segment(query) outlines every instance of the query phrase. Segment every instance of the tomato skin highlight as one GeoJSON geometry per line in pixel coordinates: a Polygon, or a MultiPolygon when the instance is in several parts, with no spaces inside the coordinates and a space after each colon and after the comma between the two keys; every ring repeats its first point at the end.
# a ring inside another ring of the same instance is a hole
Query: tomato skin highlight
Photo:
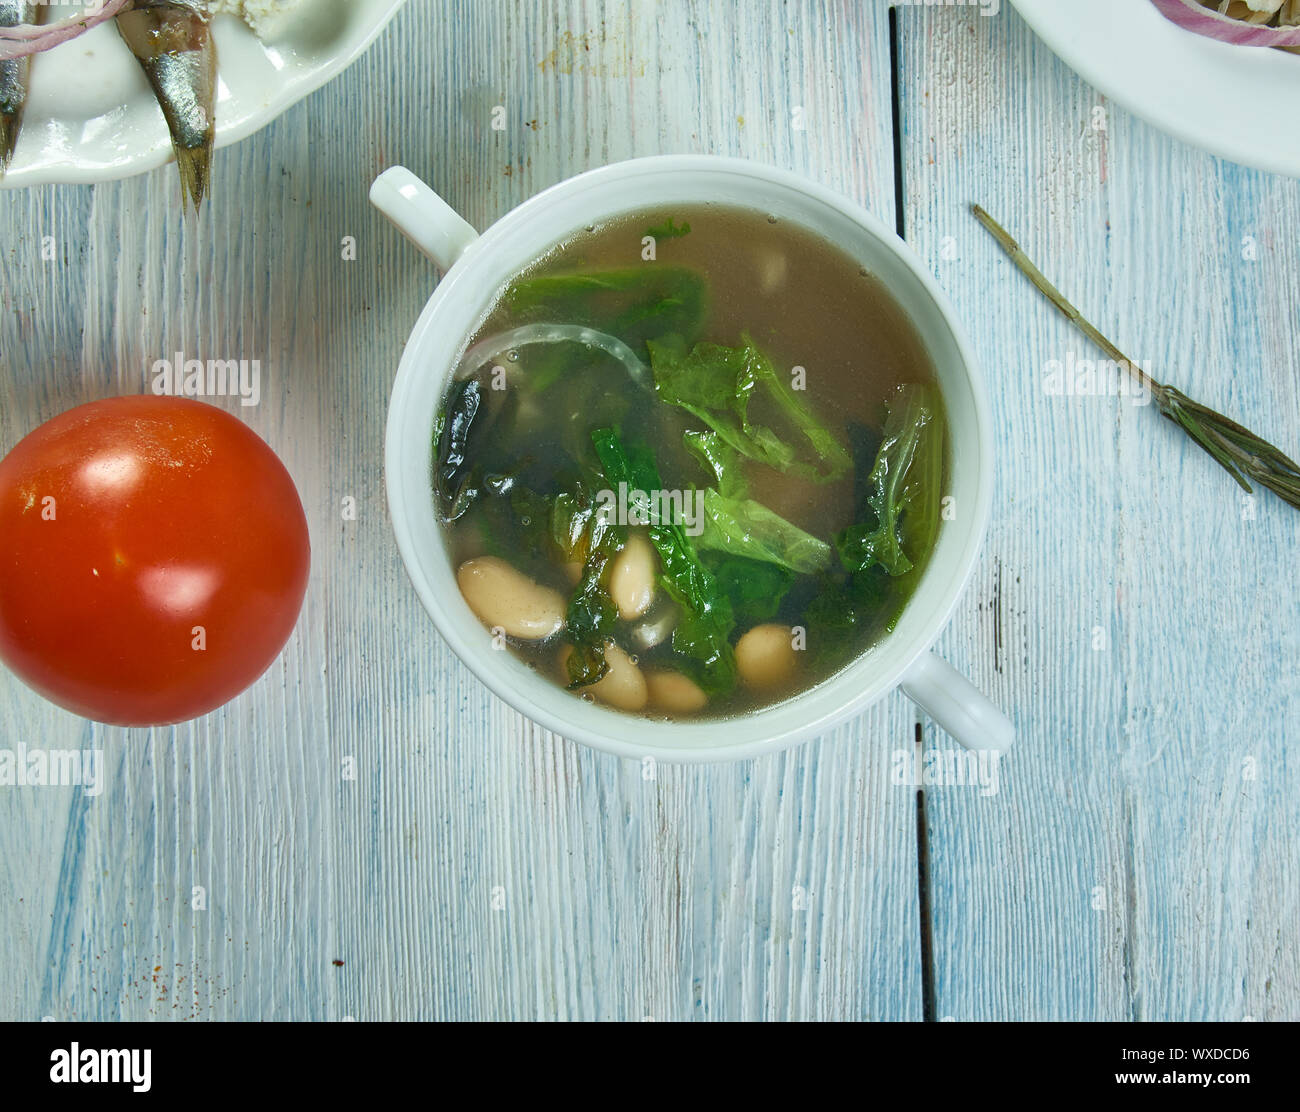
{"type": "Polygon", "coordinates": [[[293,632],[304,599],[310,567],[310,544],[303,506],[289,473],[268,446],[242,422],[213,406],[188,399],[144,396],[104,400],[70,410],[34,430],[0,462],[0,660],[35,691],[70,711],[106,724],[129,726],[169,725],[201,716],[231,701],[272,665],[293,632]]]}

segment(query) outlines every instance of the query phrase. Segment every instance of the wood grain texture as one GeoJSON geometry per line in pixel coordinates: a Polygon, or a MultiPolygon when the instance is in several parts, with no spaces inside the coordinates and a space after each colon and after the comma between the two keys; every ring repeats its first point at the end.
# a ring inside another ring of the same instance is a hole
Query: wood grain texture
{"type": "Polygon", "coordinates": [[[893,214],[885,5],[836,0],[709,2],[416,0],[360,64],[253,139],[216,156],[212,202],[199,224],[184,225],[173,170],[94,189],[50,188],[0,196],[0,436],[8,446],[41,421],[83,400],[142,389],[152,360],[175,353],[263,360],[263,403],[242,415],[283,457],[302,490],[314,541],[314,575],[298,634],[266,679],[222,712],[175,730],[119,731],[83,724],[0,675],[0,746],[102,747],[108,779],[99,799],[68,789],[0,789],[0,1016],[108,1019],[920,1018],[921,997],[913,794],[891,784],[888,753],[909,743],[915,714],[896,696],[836,733],[788,755],[718,769],[657,768],[655,777],[537,730],[489,696],[438,639],[402,572],[385,511],[381,462],[386,399],[407,332],[434,282],[426,263],[369,209],[365,192],[375,173],[400,160],[482,227],[543,187],[606,161],[664,152],[722,152],[793,167],[857,198],[889,221],[893,214]],[[507,130],[491,130],[493,106],[507,108],[507,130]],[[59,245],[54,263],[40,261],[43,236],[59,245]],[[345,236],[358,241],[358,261],[341,260],[345,236]],[[358,521],[343,521],[345,497],[357,499],[358,521]]]}
{"type": "Polygon", "coordinates": [[[1134,359],[1152,361],[1154,373],[1296,450],[1299,254],[1282,216],[1300,205],[1300,183],[1242,169],[1179,144],[1109,104],[1058,61],[1015,16],[931,18],[903,11],[908,227],[968,322],[991,382],[1001,458],[996,518],[972,598],[939,645],[1016,715],[1022,736],[997,797],[936,790],[931,800],[938,1013],[961,1019],[1296,1019],[1300,1014],[1296,831],[1300,828],[1300,783],[1285,747],[1297,737],[1298,517],[1268,495],[1249,502],[1211,462],[1152,411],[1112,397],[1048,397],[1043,388],[1048,361],[1098,356],[1018,274],[967,212],[976,200],[1005,222],[1044,271],[1134,359]]]}

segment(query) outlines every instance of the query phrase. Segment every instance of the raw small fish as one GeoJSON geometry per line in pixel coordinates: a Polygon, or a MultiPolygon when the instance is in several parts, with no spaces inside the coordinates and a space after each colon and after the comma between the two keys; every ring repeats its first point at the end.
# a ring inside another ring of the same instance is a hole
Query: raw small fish
{"type": "MultiPolygon", "coordinates": [[[[20,129],[23,111],[26,103],[31,59],[24,57],[0,62],[0,177],[4,174],[12,158],[20,129]]],[[[13,27],[34,22],[36,14],[36,5],[22,0],[0,0],[0,27],[13,27]]]]}
{"type": "Polygon", "coordinates": [[[169,127],[184,190],[197,209],[206,192],[215,133],[215,86],[217,70],[216,51],[210,28],[207,0],[137,0],[133,9],[116,17],[120,34],[143,67],[160,104],[169,127]]]}

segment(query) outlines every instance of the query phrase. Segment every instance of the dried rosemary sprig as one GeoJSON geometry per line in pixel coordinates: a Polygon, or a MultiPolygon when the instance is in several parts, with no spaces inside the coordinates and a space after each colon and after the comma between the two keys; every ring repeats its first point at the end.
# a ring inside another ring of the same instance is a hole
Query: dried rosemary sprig
{"type": "Polygon", "coordinates": [[[1278,449],[1247,429],[1219,413],[1191,399],[1172,386],[1157,382],[1126,356],[1075,308],[1029,259],[1014,239],[978,204],[971,207],[975,216],[996,239],[1015,264],[1030,280],[1075,326],[1132,375],[1142,387],[1150,391],[1159,412],[1179,427],[1220,464],[1246,492],[1253,494],[1252,480],[1272,491],[1295,509],[1300,509],[1300,466],[1278,449]]]}

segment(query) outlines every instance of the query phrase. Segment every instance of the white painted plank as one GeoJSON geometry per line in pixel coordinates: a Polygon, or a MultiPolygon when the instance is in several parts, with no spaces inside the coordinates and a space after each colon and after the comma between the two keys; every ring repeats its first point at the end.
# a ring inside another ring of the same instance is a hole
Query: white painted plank
{"type": "Polygon", "coordinates": [[[965,1019],[1295,1019],[1300,1003],[1297,938],[1297,780],[1284,748],[1296,735],[1297,546],[1300,518],[1275,500],[1262,499],[1250,521],[1231,482],[1152,411],[1105,398],[1047,398],[1041,385],[1047,361],[1096,355],[1017,274],[966,211],[977,200],[1008,225],[1047,273],[1135,359],[1153,359],[1156,373],[1295,450],[1299,327],[1294,300],[1300,254],[1277,220],[1300,203],[1300,183],[1231,167],[1173,141],[1105,102],[1038,43],[1013,12],[991,20],[967,13],[908,11],[903,14],[910,228],[967,320],[991,380],[1001,459],[997,513],[975,591],[941,645],[1016,715],[1022,735],[996,798],[945,788],[931,794],[938,1012],[965,1019]],[[1241,258],[1247,234],[1259,241],[1258,261],[1241,258]],[[951,235],[958,258],[943,258],[943,237],[951,235]]]}

